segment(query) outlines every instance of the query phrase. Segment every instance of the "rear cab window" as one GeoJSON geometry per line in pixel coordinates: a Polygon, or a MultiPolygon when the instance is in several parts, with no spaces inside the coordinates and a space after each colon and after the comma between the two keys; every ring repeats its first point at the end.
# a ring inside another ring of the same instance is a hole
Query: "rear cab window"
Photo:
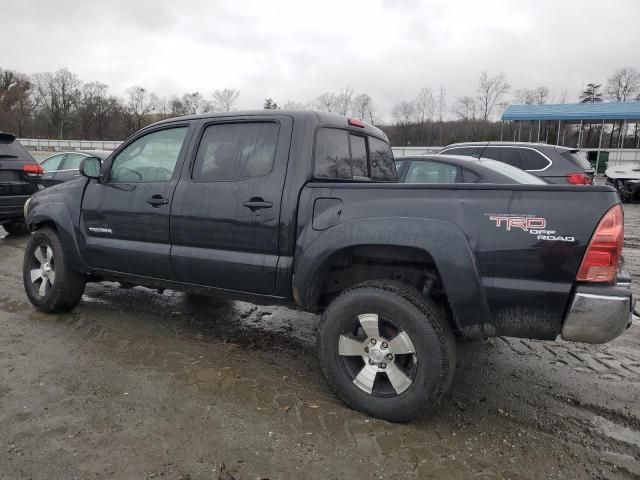
{"type": "Polygon", "coordinates": [[[392,151],[390,146],[387,142],[372,136],[353,133],[347,130],[325,127],[319,129],[316,135],[314,162],[314,177],[320,179],[362,180],[369,179],[377,181],[397,181],[397,173],[392,151]]]}

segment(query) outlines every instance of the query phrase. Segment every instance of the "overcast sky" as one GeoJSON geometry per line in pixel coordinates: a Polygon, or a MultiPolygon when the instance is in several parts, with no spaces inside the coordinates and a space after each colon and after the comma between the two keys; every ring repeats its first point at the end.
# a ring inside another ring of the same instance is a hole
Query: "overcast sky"
{"type": "Polygon", "coordinates": [[[99,80],[109,85],[113,94],[122,95],[129,86],[140,85],[162,96],[197,90],[207,96],[216,88],[237,88],[240,92],[238,108],[260,108],[265,97],[273,97],[281,106],[288,100],[307,102],[325,91],[337,91],[344,86],[372,95],[380,117],[388,117],[393,103],[414,98],[421,86],[446,87],[449,106],[457,96],[475,94],[479,74],[483,69],[491,73],[504,72],[513,90],[547,85],[557,99],[565,89],[571,100],[588,81],[604,82],[616,67],[631,66],[640,69],[640,1],[498,1],[484,0],[449,2],[415,1],[268,1],[112,0],[99,2],[68,0],[64,1],[0,0],[2,39],[0,66],[30,74],[67,67],[85,81],[99,80]]]}

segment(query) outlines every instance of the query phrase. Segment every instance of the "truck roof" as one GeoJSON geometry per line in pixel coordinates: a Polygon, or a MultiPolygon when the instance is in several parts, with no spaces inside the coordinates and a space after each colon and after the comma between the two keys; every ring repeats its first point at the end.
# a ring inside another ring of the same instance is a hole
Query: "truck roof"
{"type": "MultiPolygon", "coordinates": [[[[254,110],[234,111],[175,117],[153,123],[144,129],[166,123],[172,123],[178,121],[223,118],[228,117],[232,118],[253,116],[257,117],[264,116],[283,115],[292,117],[294,120],[298,119],[315,123],[317,125],[330,126],[354,129],[353,125],[349,124],[350,117],[343,116],[335,113],[314,111],[315,110],[254,110]]],[[[386,134],[380,129],[363,121],[359,120],[365,127],[355,127],[355,128],[371,135],[382,138],[388,141],[386,134]]]]}

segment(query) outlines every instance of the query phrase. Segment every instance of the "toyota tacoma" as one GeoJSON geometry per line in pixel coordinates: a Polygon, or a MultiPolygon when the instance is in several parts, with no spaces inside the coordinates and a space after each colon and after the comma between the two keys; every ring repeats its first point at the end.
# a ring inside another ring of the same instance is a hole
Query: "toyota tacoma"
{"type": "Polygon", "coordinates": [[[42,312],[69,311],[81,301],[86,282],[106,281],[246,300],[263,304],[283,303],[322,314],[317,337],[320,364],[330,386],[347,405],[376,417],[405,422],[440,401],[454,375],[456,357],[455,335],[474,338],[501,336],[600,343],[616,338],[631,324],[633,305],[629,276],[621,269],[623,214],[618,193],[609,186],[514,184],[398,184],[392,152],[384,132],[358,120],[327,113],[262,111],[229,113],[177,118],[150,125],[135,133],[101,164],[99,158],[85,158],[80,166],[81,178],[35,193],[25,206],[26,222],[32,233],[24,255],[23,278],[28,299],[42,312]]]}

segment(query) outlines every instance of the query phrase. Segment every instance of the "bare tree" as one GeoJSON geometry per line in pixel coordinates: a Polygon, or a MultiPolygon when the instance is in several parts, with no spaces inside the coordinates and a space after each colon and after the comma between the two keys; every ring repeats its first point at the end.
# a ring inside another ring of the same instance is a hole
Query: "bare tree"
{"type": "Polygon", "coordinates": [[[506,77],[502,72],[494,76],[490,76],[486,71],[481,73],[479,81],[477,98],[480,108],[480,115],[482,120],[487,121],[490,119],[496,106],[500,103],[504,95],[509,92],[510,86],[506,81],[506,77]]]}
{"type": "Polygon", "coordinates": [[[159,101],[156,95],[149,92],[145,89],[137,85],[126,90],[126,92],[128,99],[126,106],[129,112],[134,118],[134,125],[136,130],[139,130],[143,125],[143,121],[144,117],[151,113],[157,106],[159,101]]]}
{"type": "Polygon", "coordinates": [[[478,111],[482,109],[483,105],[479,103],[479,101],[474,98],[470,96],[465,96],[461,97],[458,97],[452,109],[455,114],[462,120],[467,121],[473,121],[477,120],[478,115],[478,111]]]}
{"type": "Polygon", "coordinates": [[[636,69],[629,67],[624,67],[616,70],[612,76],[607,81],[605,89],[605,93],[608,99],[613,102],[623,102],[632,100],[640,91],[640,74],[636,69]]]}
{"type": "Polygon", "coordinates": [[[217,89],[213,92],[213,101],[212,105],[213,111],[224,112],[231,111],[234,107],[237,100],[239,96],[239,91],[235,89],[224,88],[223,90],[217,89]]]}
{"type": "Polygon", "coordinates": [[[349,87],[344,87],[336,97],[337,114],[338,113],[345,116],[348,115],[349,111],[351,110],[352,104],[353,89],[349,87]]]}
{"type": "Polygon", "coordinates": [[[283,109],[286,110],[302,110],[311,109],[313,108],[309,105],[299,102],[289,100],[284,104],[283,109]]]}
{"type": "Polygon", "coordinates": [[[569,98],[569,96],[567,91],[566,89],[562,91],[558,98],[557,103],[560,104],[565,104],[568,102],[569,98]]]}
{"type": "Polygon", "coordinates": [[[338,107],[338,100],[336,94],[331,92],[325,92],[317,97],[315,103],[316,108],[321,111],[332,112],[337,111],[338,107]]]}
{"type": "Polygon", "coordinates": [[[55,132],[59,139],[65,138],[65,133],[70,126],[79,100],[81,83],[77,76],[66,69],[61,69],[53,73],[35,74],[36,94],[43,114],[46,118],[47,123],[55,132]]]}
{"type": "Polygon", "coordinates": [[[400,128],[403,138],[403,144],[406,146],[410,131],[416,120],[416,106],[414,102],[408,101],[403,101],[393,106],[391,114],[394,118],[396,126],[400,128]]]}
{"type": "Polygon", "coordinates": [[[442,87],[441,85],[439,93],[436,99],[437,110],[438,116],[438,121],[441,122],[443,121],[444,111],[445,113],[447,105],[446,102],[446,91],[443,85],[442,87]]]}
{"type": "Polygon", "coordinates": [[[536,94],[535,90],[525,89],[519,89],[514,92],[514,102],[518,104],[523,104],[530,105],[534,104],[536,99],[535,94],[536,94]]]}
{"type": "Polygon", "coordinates": [[[373,124],[374,122],[374,115],[375,107],[372,99],[367,93],[357,94],[353,100],[352,105],[352,109],[356,117],[369,122],[373,124]]]}
{"type": "Polygon", "coordinates": [[[422,87],[418,93],[416,105],[418,111],[418,115],[421,126],[428,120],[432,120],[436,109],[435,100],[432,92],[430,88],[426,87],[422,87]]]}
{"type": "Polygon", "coordinates": [[[202,113],[204,112],[206,102],[202,96],[199,92],[192,92],[183,94],[182,99],[183,108],[186,115],[194,115],[202,113]]]}
{"type": "Polygon", "coordinates": [[[108,87],[106,84],[99,82],[91,82],[83,85],[80,91],[78,106],[78,115],[81,137],[84,139],[90,138],[90,134],[93,124],[97,124],[97,130],[102,131],[102,126],[104,121],[108,87]]]}
{"type": "Polygon", "coordinates": [[[535,89],[534,98],[534,102],[539,105],[546,104],[547,100],[549,96],[549,90],[548,88],[544,86],[540,86],[535,89]]]}

